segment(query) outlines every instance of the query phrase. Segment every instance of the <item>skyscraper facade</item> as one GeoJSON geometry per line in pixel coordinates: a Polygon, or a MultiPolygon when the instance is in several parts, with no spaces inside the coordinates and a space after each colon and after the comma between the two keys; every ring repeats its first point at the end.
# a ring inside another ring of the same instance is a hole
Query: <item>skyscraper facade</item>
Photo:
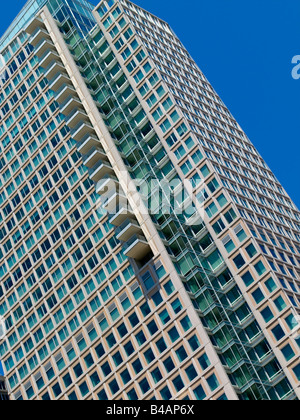
{"type": "Polygon", "coordinates": [[[0,354],[12,399],[187,400],[294,400],[300,397],[299,331],[300,291],[300,213],[168,24],[126,0],[101,1],[96,7],[84,0],[30,0],[1,39],[0,142],[1,185],[0,190],[0,314],[5,321],[5,335],[0,344],[0,354]]]}

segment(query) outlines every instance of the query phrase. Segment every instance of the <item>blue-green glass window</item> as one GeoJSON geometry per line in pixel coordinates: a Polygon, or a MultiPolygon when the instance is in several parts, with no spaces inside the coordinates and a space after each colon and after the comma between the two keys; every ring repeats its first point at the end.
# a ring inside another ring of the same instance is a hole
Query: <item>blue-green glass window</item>
{"type": "Polygon", "coordinates": [[[230,253],[236,248],[236,247],[233,241],[231,239],[224,245],[227,252],[230,253]]]}
{"type": "Polygon", "coordinates": [[[148,364],[152,363],[152,362],[155,358],[154,354],[151,348],[147,350],[144,353],[145,358],[148,364]]]}
{"type": "Polygon", "coordinates": [[[152,371],[151,374],[153,378],[155,384],[156,384],[162,380],[163,378],[163,377],[159,368],[158,367],[152,371]]]}
{"type": "Polygon", "coordinates": [[[120,375],[124,385],[126,385],[131,379],[131,377],[129,373],[128,369],[125,369],[120,375]]]}
{"type": "Polygon", "coordinates": [[[249,271],[247,272],[243,275],[242,274],[242,279],[244,282],[247,288],[248,287],[252,284],[255,282],[254,281],[253,277],[249,271]]]}
{"type": "Polygon", "coordinates": [[[261,315],[262,315],[266,323],[270,322],[274,317],[274,316],[270,308],[268,307],[265,308],[265,309],[261,311],[261,315]]]}
{"type": "Polygon", "coordinates": [[[185,346],[183,346],[179,347],[176,351],[176,354],[180,363],[184,361],[188,356],[186,351],[184,347],[185,346]]]}
{"type": "Polygon", "coordinates": [[[165,310],[164,310],[159,314],[161,321],[163,325],[167,324],[170,320],[171,319],[169,314],[166,308],[165,310]]]}
{"type": "Polygon", "coordinates": [[[217,389],[220,385],[217,378],[215,374],[212,374],[211,376],[206,379],[209,386],[212,392],[216,390],[214,389],[217,389]]]}
{"type": "Polygon", "coordinates": [[[172,399],[172,395],[168,387],[169,386],[165,386],[160,392],[162,399],[163,400],[167,400],[167,401],[172,399]]]}
{"type": "Polygon", "coordinates": [[[169,332],[168,330],[168,334],[172,343],[173,343],[179,339],[180,337],[180,336],[176,327],[173,327],[169,332]]]}
{"type": "Polygon", "coordinates": [[[206,353],[205,353],[200,357],[198,359],[199,363],[202,369],[205,370],[209,367],[210,367],[211,364],[209,359],[206,353]]]}
{"type": "Polygon", "coordinates": [[[202,386],[200,385],[195,389],[193,391],[197,400],[204,400],[206,397],[206,395],[202,386]]]}
{"type": "Polygon", "coordinates": [[[265,299],[264,295],[261,290],[260,288],[256,289],[252,294],[252,295],[256,303],[258,304],[264,300],[265,299]]]}
{"type": "Polygon", "coordinates": [[[185,371],[187,376],[191,382],[198,376],[198,374],[195,368],[194,367],[192,363],[191,365],[186,368],[185,371]]]}
{"type": "Polygon", "coordinates": [[[287,306],[287,305],[283,298],[281,297],[283,296],[279,296],[278,298],[274,300],[274,302],[279,312],[282,312],[287,306]]]}
{"type": "Polygon", "coordinates": [[[260,277],[261,276],[266,272],[266,269],[263,263],[261,261],[257,263],[254,267],[260,277]]]}
{"type": "Polygon", "coordinates": [[[279,341],[285,336],[285,334],[281,326],[279,325],[276,326],[276,327],[272,329],[272,332],[276,340],[279,341]]]}
{"type": "Polygon", "coordinates": [[[233,261],[235,264],[238,270],[239,269],[240,269],[246,264],[244,259],[242,255],[240,254],[238,254],[233,260],[233,261]]]}
{"type": "Polygon", "coordinates": [[[289,344],[287,345],[281,350],[286,360],[286,361],[290,361],[295,355],[295,353],[291,346],[289,344]]]}
{"type": "Polygon", "coordinates": [[[167,346],[163,337],[160,339],[155,343],[160,353],[163,353],[167,348],[167,346]]]}
{"type": "Polygon", "coordinates": [[[112,357],[116,367],[118,367],[122,362],[123,364],[123,359],[119,351],[112,356],[112,357]]]}
{"type": "Polygon", "coordinates": [[[297,380],[300,381],[300,364],[298,364],[294,369],[293,367],[293,371],[296,376],[297,380]]]}
{"type": "Polygon", "coordinates": [[[271,293],[277,289],[277,286],[275,282],[271,277],[270,279],[268,279],[265,283],[266,286],[269,292],[270,293],[271,293]]]}
{"type": "Polygon", "coordinates": [[[247,248],[246,246],[246,251],[251,259],[252,258],[257,254],[257,251],[254,245],[252,244],[250,244],[247,248]]]}

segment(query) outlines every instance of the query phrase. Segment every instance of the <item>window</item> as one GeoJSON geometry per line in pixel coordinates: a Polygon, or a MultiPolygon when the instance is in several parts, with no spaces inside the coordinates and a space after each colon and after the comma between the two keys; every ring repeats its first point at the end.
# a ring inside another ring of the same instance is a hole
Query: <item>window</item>
{"type": "Polygon", "coordinates": [[[185,316],[180,322],[182,327],[185,332],[187,332],[192,326],[192,324],[188,316],[185,316]]]}
{"type": "Polygon", "coordinates": [[[269,292],[270,293],[274,292],[277,288],[277,286],[275,282],[271,277],[270,279],[265,282],[265,284],[269,292]]]}
{"type": "Polygon", "coordinates": [[[279,296],[278,298],[274,300],[274,302],[279,312],[282,312],[287,306],[287,305],[283,298],[281,297],[283,296],[279,296]]]}
{"type": "Polygon", "coordinates": [[[159,315],[159,316],[163,325],[167,324],[171,319],[169,313],[168,313],[167,309],[163,310],[159,315]]]}
{"type": "Polygon", "coordinates": [[[176,327],[174,326],[169,332],[168,330],[168,334],[172,343],[173,343],[179,339],[180,337],[180,336],[176,327]]]}
{"type": "Polygon", "coordinates": [[[135,350],[130,340],[129,342],[127,342],[124,346],[125,351],[128,357],[135,352],[135,350]]]}
{"type": "Polygon", "coordinates": [[[169,386],[165,386],[160,392],[161,396],[163,400],[170,400],[172,399],[172,395],[168,387],[169,386]]]}
{"type": "Polygon", "coordinates": [[[181,346],[180,348],[176,350],[176,354],[180,363],[184,361],[188,356],[184,347],[185,346],[181,346]]]}
{"type": "Polygon", "coordinates": [[[265,309],[261,311],[261,314],[267,324],[269,322],[274,318],[274,316],[270,308],[268,307],[265,308],[265,309]]]}
{"type": "Polygon", "coordinates": [[[184,164],[180,166],[180,168],[185,176],[186,175],[193,169],[193,167],[189,159],[184,163],[184,164]]]}
{"type": "Polygon", "coordinates": [[[146,351],[144,353],[145,358],[148,364],[152,363],[152,362],[155,358],[154,354],[151,348],[146,351]]]}
{"type": "Polygon", "coordinates": [[[212,392],[214,391],[220,386],[216,376],[217,375],[213,374],[211,376],[206,379],[209,386],[212,392]]]}
{"type": "Polygon", "coordinates": [[[129,373],[128,369],[125,369],[120,375],[124,385],[126,385],[131,379],[131,377],[129,373]]]}
{"type": "Polygon", "coordinates": [[[263,263],[261,261],[257,263],[254,267],[260,277],[261,276],[266,272],[266,269],[263,263]]]}
{"type": "Polygon", "coordinates": [[[175,289],[171,280],[167,282],[164,286],[164,288],[168,296],[172,294],[175,290],[175,289]]]}
{"type": "Polygon", "coordinates": [[[224,216],[228,223],[229,224],[231,224],[237,217],[237,216],[233,209],[230,209],[224,216]]]}
{"type": "Polygon", "coordinates": [[[156,343],[156,347],[157,346],[159,352],[162,353],[167,349],[167,346],[165,342],[164,338],[159,339],[156,343]]]}
{"type": "Polygon", "coordinates": [[[287,345],[281,350],[286,360],[286,361],[290,361],[294,356],[295,358],[295,353],[291,346],[289,344],[287,345]]]}
{"type": "Polygon", "coordinates": [[[246,251],[250,258],[252,259],[257,253],[257,251],[254,245],[252,244],[250,244],[247,248],[246,246],[246,251]]]}
{"type": "Polygon", "coordinates": [[[209,359],[207,355],[206,354],[205,352],[198,360],[201,367],[203,371],[207,369],[211,364],[209,359]]]}
{"type": "Polygon", "coordinates": [[[142,313],[144,317],[147,317],[151,312],[151,310],[147,302],[140,307],[142,313]]]}
{"type": "Polygon", "coordinates": [[[219,235],[225,228],[226,227],[222,219],[221,218],[212,226],[216,234],[219,235]]]}
{"type": "Polygon", "coordinates": [[[144,395],[146,393],[150,390],[150,386],[148,381],[147,378],[144,378],[143,380],[139,382],[139,385],[144,395]]]}
{"type": "Polygon", "coordinates": [[[174,302],[171,303],[171,305],[175,314],[177,314],[183,309],[182,306],[181,302],[178,297],[174,302]]]}
{"type": "Polygon", "coordinates": [[[215,203],[213,203],[209,205],[205,210],[209,218],[212,218],[218,211],[218,209],[215,203]]]}
{"type": "Polygon", "coordinates": [[[254,281],[253,277],[249,271],[247,272],[243,275],[242,274],[242,279],[244,282],[247,288],[248,287],[252,284],[255,282],[254,281]]]}
{"type": "Polygon", "coordinates": [[[136,359],[138,360],[135,360],[132,364],[134,370],[137,376],[143,369],[143,367],[140,361],[140,359],[136,359]]]}
{"type": "Polygon", "coordinates": [[[264,300],[265,299],[264,295],[261,290],[260,288],[256,289],[252,294],[252,295],[256,303],[258,304],[264,300]]]}
{"type": "Polygon", "coordinates": [[[114,380],[110,382],[109,385],[111,392],[113,395],[117,393],[120,389],[118,384],[116,380],[114,380]]]}
{"type": "Polygon", "coordinates": [[[206,395],[202,386],[200,385],[195,389],[193,390],[195,391],[193,391],[197,400],[204,400],[206,397],[206,395]]]}
{"type": "Polygon", "coordinates": [[[150,273],[151,272],[148,272],[142,276],[142,279],[144,283],[146,289],[149,290],[155,285],[155,282],[150,273]]]}
{"type": "Polygon", "coordinates": [[[144,331],[141,331],[135,335],[137,343],[140,345],[138,346],[141,346],[147,341],[145,336],[143,332],[144,331]]]}
{"type": "Polygon", "coordinates": [[[279,325],[277,325],[273,330],[272,328],[272,332],[276,340],[279,341],[285,336],[285,334],[281,326],[279,325]]]}
{"type": "Polygon", "coordinates": [[[230,237],[229,236],[226,243],[225,241],[225,244],[223,239],[224,246],[226,250],[229,254],[234,250],[235,250],[236,247],[234,243],[230,237]]]}
{"type": "Polygon", "coordinates": [[[244,259],[241,254],[238,254],[233,260],[233,261],[235,264],[238,270],[239,269],[240,269],[246,264],[244,259]]]}
{"type": "Polygon", "coordinates": [[[184,388],[184,384],[182,379],[180,375],[179,375],[172,381],[175,388],[177,392],[179,392],[184,388]]]}

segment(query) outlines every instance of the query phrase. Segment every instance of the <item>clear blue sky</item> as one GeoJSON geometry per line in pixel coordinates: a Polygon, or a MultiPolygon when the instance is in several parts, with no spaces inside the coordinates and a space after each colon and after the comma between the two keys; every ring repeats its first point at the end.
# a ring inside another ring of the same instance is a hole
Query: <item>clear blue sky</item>
{"type": "MultiPolygon", "coordinates": [[[[300,166],[299,162],[300,152],[300,81],[293,80],[291,76],[292,67],[291,60],[296,55],[300,55],[300,0],[186,0],[135,0],[137,4],[169,22],[204,73],[290,195],[296,204],[300,207],[300,166]]],[[[26,1],[11,0],[1,5],[0,26],[2,33],[26,1]]],[[[96,5],[98,0],[91,0],[96,5]]]]}

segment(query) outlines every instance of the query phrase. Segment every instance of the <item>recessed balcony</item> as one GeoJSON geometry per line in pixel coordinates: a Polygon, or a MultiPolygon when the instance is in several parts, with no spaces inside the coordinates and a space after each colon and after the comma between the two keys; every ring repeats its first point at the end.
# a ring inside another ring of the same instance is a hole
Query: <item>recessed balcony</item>
{"type": "Polygon", "coordinates": [[[81,154],[86,155],[91,149],[95,147],[100,146],[100,142],[98,138],[96,136],[88,134],[89,135],[86,135],[84,139],[77,143],[77,149],[81,154]]]}
{"type": "Polygon", "coordinates": [[[64,87],[64,85],[56,92],[55,93],[55,98],[58,103],[64,105],[62,104],[66,104],[66,102],[71,96],[76,97],[76,92],[72,85],[66,84],[64,87]]]}
{"type": "Polygon", "coordinates": [[[45,70],[44,76],[49,80],[52,80],[57,73],[61,73],[65,72],[65,69],[62,64],[58,61],[54,61],[50,63],[50,64],[45,70]]]}
{"type": "Polygon", "coordinates": [[[52,62],[56,60],[59,61],[60,59],[58,54],[53,50],[49,50],[45,52],[45,53],[40,59],[40,66],[44,68],[48,68],[48,67],[51,63],[52,62]]]}
{"type": "Polygon", "coordinates": [[[113,170],[109,163],[99,160],[95,166],[89,170],[90,178],[92,181],[97,182],[107,174],[109,174],[113,173],[113,170]]]}
{"type": "Polygon", "coordinates": [[[44,23],[42,19],[38,17],[35,17],[27,26],[25,29],[25,31],[29,34],[34,34],[35,31],[39,28],[44,27],[44,23]]]}
{"type": "Polygon", "coordinates": [[[144,258],[151,250],[149,245],[146,240],[144,236],[137,235],[133,235],[128,241],[124,243],[124,255],[130,258],[137,259],[135,260],[140,260],[144,258]]]}
{"type": "Polygon", "coordinates": [[[54,46],[51,40],[45,39],[46,40],[42,40],[36,47],[34,51],[35,55],[36,55],[39,57],[41,57],[48,51],[54,50],[54,46]]]}
{"type": "Polygon", "coordinates": [[[133,217],[134,217],[133,211],[132,210],[128,203],[126,204],[122,204],[118,206],[110,213],[109,220],[110,223],[115,226],[121,226],[123,222],[124,223],[126,219],[133,217]]]}
{"type": "Polygon", "coordinates": [[[68,126],[72,129],[76,127],[79,123],[84,121],[88,121],[88,117],[84,111],[79,109],[75,109],[67,116],[66,117],[65,121],[68,126]]]}
{"type": "Polygon", "coordinates": [[[38,45],[43,39],[46,39],[51,40],[50,35],[44,28],[38,27],[34,32],[31,37],[30,40],[30,44],[34,46],[38,45]]]}
{"type": "Polygon", "coordinates": [[[110,191],[118,191],[119,189],[120,188],[118,179],[113,175],[106,175],[96,183],[96,193],[100,195],[102,195],[106,194],[110,191]]]}
{"type": "Polygon", "coordinates": [[[142,233],[142,232],[141,228],[136,220],[132,219],[127,219],[116,231],[117,235],[117,239],[125,242],[129,240],[132,236],[137,235],[142,233]]]}
{"type": "Polygon", "coordinates": [[[102,195],[105,200],[103,204],[103,208],[110,214],[115,211],[115,209],[119,206],[128,206],[128,201],[126,197],[123,193],[114,191],[115,190],[111,190],[102,195]]]}
{"type": "Polygon", "coordinates": [[[75,96],[70,96],[60,105],[60,109],[61,111],[64,115],[68,115],[75,109],[77,109],[81,107],[82,105],[78,98],[74,97],[75,96]]]}
{"type": "Polygon", "coordinates": [[[70,80],[68,76],[64,73],[58,72],[49,82],[49,88],[53,90],[55,92],[59,90],[62,86],[63,85],[70,82],[70,80]]]}
{"type": "Polygon", "coordinates": [[[81,141],[83,137],[84,137],[88,134],[92,135],[93,131],[94,131],[92,126],[87,122],[80,122],[75,128],[71,130],[71,135],[73,139],[77,141],[81,141]]]}
{"type": "Polygon", "coordinates": [[[90,168],[94,167],[95,164],[100,160],[106,161],[107,159],[106,155],[104,151],[100,145],[99,146],[91,148],[87,154],[83,156],[82,155],[83,163],[84,165],[90,168]]]}

